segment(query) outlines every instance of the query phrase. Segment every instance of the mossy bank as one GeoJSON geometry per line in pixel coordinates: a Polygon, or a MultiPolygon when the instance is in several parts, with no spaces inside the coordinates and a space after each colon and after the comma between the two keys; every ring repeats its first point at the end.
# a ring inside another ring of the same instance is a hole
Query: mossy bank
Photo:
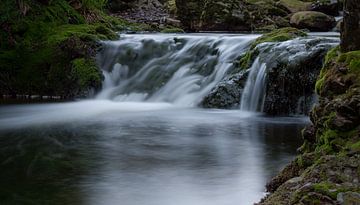
{"type": "Polygon", "coordinates": [[[127,29],[143,29],[138,26],[110,16],[103,10],[107,1],[83,0],[68,1],[64,0],[19,0],[15,2],[11,0],[4,0],[0,8],[1,17],[0,22],[1,31],[0,36],[0,94],[14,96],[19,95],[60,96],[64,98],[71,98],[88,95],[90,90],[95,90],[101,88],[102,76],[94,61],[100,40],[109,40],[119,38],[115,31],[127,29]]]}
{"type": "Polygon", "coordinates": [[[360,51],[353,51],[344,53],[337,47],[332,50],[327,54],[324,65],[316,85],[316,91],[320,97],[319,104],[315,107],[311,113],[311,118],[312,124],[303,130],[304,145],[298,150],[302,153],[277,176],[267,185],[267,189],[272,193],[259,204],[356,204],[360,204],[360,146],[360,78],[360,51]]]}

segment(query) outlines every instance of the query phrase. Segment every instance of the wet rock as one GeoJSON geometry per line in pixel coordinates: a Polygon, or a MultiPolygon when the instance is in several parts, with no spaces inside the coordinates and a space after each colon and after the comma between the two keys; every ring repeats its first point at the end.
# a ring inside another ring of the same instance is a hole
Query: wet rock
{"type": "Polygon", "coordinates": [[[217,85],[203,100],[200,104],[201,105],[206,108],[219,108],[226,109],[239,107],[239,105],[241,98],[242,91],[245,85],[247,76],[248,76],[248,72],[247,71],[243,71],[241,72],[233,75],[224,80],[217,85]]]}
{"type": "Polygon", "coordinates": [[[312,125],[308,125],[303,131],[302,135],[305,141],[309,142],[313,144],[316,142],[316,128],[312,125]]]}
{"type": "Polygon", "coordinates": [[[289,181],[290,184],[299,182],[303,179],[301,178],[302,177],[298,178],[299,174],[302,169],[302,167],[295,161],[293,161],[283,169],[276,177],[272,178],[270,182],[266,184],[266,190],[269,192],[275,192],[278,188],[280,186],[284,183],[288,181],[289,181]],[[292,181],[290,180],[293,179],[292,181]]]}
{"type": "Polygon", "coordinates": [[[301,29],[308,29],[311,31],[329,31],[335,27],[336,23],[335,18],[327,15],[323,13],[314,11],[304,11],[302,12],[298,12],[293,15],[290,20],[290,24],[295,27],[301,29]]]}
{"type": "Polygon", "coordinates": [[[351,192],[346,192],[344,193],[342,192],[337,195],[337,200],[340,204],[341,205],[360,205],[360,195],[359,193],[351,192]]]}
{"type": "Polygon", "coordinates": [[[313,2],[311,6],[311,10],[314,11],[316,11],[324,13],[328,15],[334,16],[338,16],[339,14],[340,9],[342,9],[341,5],[342,4],[337,1],[339,0],[332,0],[326,1],[318,0],[314,2],[313,2]]]}
{"type": "Polygon", "coordinates": [[[272,52],[260,52],[259,56],[267,63],[267,75],[266,94],[263,112],[272,115],[306,114],[308,114],[316,100],[316,96],[314,94],[314,88],[316,81],[321,69],[323,60],[326,53],[329,49],[336,45],[336,42],[325,40],[314,39],[314,40],[299,39],[287,42],[261,46],[259,48],[260,50],[269,51],[270,47],[272,52]]]}

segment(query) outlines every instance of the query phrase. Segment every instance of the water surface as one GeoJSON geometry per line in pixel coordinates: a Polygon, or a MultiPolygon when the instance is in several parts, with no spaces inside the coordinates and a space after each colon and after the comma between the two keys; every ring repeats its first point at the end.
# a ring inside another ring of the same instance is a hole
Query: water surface
{"type": "Polygon", "coordinates": [[[281,168],[295,156],[297,147],[301,144],[300,131],[307,122],[307,118],[271,118],[235,110],[207,110],[195,108],[184,108],[165,103],[153,103],[113,102],[105,100],[94,100],[71,103],[61,103],[34,105],[13,105],[0,107],[0,196],[1,204],[36,204],[137,205],[246,205],[258,201],[264,194],[264,184],[281,168]]]}

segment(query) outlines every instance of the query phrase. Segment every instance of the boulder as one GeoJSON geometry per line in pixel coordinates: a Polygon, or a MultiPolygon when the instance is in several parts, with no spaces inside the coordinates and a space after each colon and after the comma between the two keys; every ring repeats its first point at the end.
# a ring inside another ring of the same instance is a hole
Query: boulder
{"type": "Polygon", "coordinates": [[[321,31],[326,32],[324,31],[329,31],[335,27],[336,23],[335,18],[320,12],[312,11],[305,11],[301,12],[298,12],[293,15],[290,20],[290,24],[295,27],[301,29],[307,29],[311,31],[321,31]]]}
{"type": "Polygon", "coordinates": [[[289,42],[270,44],[261,44],[257,47],[260,51],[259,57],[262,62],[266,62],[267,66],[267,74],[266,93],[263,112],[270,115],[278,115],[301,114],[307,115],[316,101],[314,90],[315,83],[322,67],[322,64],[324,57],[328,50],[335,46],[338,42],[338,40],[321,39],[296,39],[289,42]],[[271,52],[265,52],[271,50],[271,52]]]}
{"type": "Polygon", "coordinates": [[[316,0],[318,1],[313,2],[311,6],[311,10],[313,11],[317,11],[322,12],[328,15],[334,16],[338,16],[339,14],[340,8],[341,10],[341,4],[337,1],[339,0],[330,0],[326,1],[320,0],[316,0]]]}
{"type": "Polygon", "coordinates": [[[224,80],[217,85],[203,100],[200,104],[202,107],[209,108],[216,108],[227,109],[239,107],[239,105],[241,98],[241,94],[246,82],[246,79],[248,75],[248,71],[241,71],[241,72],[233,75],[224,80]]]}
{"type": "Polygon", "coordinates": [[[307,2],[305,2],[297,0],[280,0],[277,4],[282,7],[287,9],[289,11],[293,13],[301,11],[306,11],[310,9],[311,7],[311,3],[307,2]]]}

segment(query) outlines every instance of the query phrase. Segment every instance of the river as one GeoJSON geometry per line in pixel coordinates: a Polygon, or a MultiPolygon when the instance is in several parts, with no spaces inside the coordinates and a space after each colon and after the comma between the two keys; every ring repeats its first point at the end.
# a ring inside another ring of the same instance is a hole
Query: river
{"type": "Polygon", "coordinates": [[[104,42],[104,49],[99,53],[98,60],[105,76],[103,90],[91,99],[74,102],[6,105],[0,105],[0,204],[48,204],[123,205],[248,205],[258,201],[265,195],[265,183],[296,155],[296,150],[302,143],[300,132],[309,121],[308,117],[301,116],[287,117],[269,117],[255,110],[249,111],[238,109],[227,110],[199,108],[197,105],[206,94],[229,73],[234,69],[233,61],[238,58],[258,35],[224,35],[215,34],[205,37],[201,34],[180,36],[127,35],[121,40],[113,42],[104,42]]]}

